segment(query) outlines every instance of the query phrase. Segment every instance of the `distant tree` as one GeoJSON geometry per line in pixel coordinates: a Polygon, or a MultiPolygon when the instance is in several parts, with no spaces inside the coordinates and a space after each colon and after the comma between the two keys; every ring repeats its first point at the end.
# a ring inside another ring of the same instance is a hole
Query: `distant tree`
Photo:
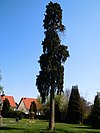
{"type": "Polygon", "coordinates": [[[69,101],[70,93],[71,93],[70,89],[66,89],[65,91],[65,95],[68,101],[69,101]]]}
{"type": "Polygon", "coordinates": [[[72,86],[71,94],[69,99],[68,108],[67,115],[66,120],[67,118],[67,123],[73,123],[71,124],[80,123],[81,122],[82,112],[81,104],[81,100],[80,95],[78,90],[78,86],[72,86]]]}
{"type": "Polygon", "coordinates": [[[61,41],[59,36],[59,32],[60,33],[64,32],[65,28],[65,27],[62,23],[62,10],[59,4],[57,3],[50,2],[46,7],[45,18],[43,22],[44,22],[43,27],[44,25],[45,33],[44,31],[45,37],[45,38],[43,42],[42,43],[43,49],[43,53],[40,57],[39,63],[40,63],[41,70],[38,75],[36,81],[37,88],[41,95],[43,103],[44,101],[45,103],[45,99],[49,94],[50,92],[50,113],[49,128],[50,130],[54,130],[55,125],[54,122],[54,105],[55,101],[54,100],[54,95],[56,91],[58,93],[56,94],[61,94],[61,93],[63,90],[64,67],[63,64],[66,60],[69,55],[69,52],[67,51],[68,47],[63,45],[61,45],[61,41]]]}
{"type": "MultiPolygon", "coordinates": [[[[58,122],[64,121],[66,116],[68,106],[68,102],[66,97],[63,93],[63,95],[59,95],[55,94],[55,121],[58,122]]],[[[50,100],[48,97],[47,100],[45,104],[43,104],[43,107],[46,120],[47,119],[49,119],[50,111],[50,100]]]]}
{"type": "MultiPolygon", "coordinates": [[[[0,84],[0,95],[4,94],[3,93],[3,88],[0,84]]],[[[2,80],[1,71],[0,72],[0,82],[2,80]]]]}
{"type": "Polygon", "coordinates": [[[10,109],[10,104],[8,99],[6,97],[4,101],[3,101],[2,114],[3,117],[7,117],[10,109]]]}
{"type": "Polygon", "coordinates": [[[91,113],[90,117],[91,119],[91,125],[93,128],[100,129],[100,95],[96,94],[98,95],[95,96],[94,103],[91,113]]]}
{"type": "MultiPolygon", "coordinates": [[[[59,118],[60,118],[59,121],[64,121],[65,119],[68,107],[68,99],[65,94],[61,94],[63,95],[55,95],[55,103],[57,107],[58,105],[60,113],[59,118]]],[[[56,110],[55,113],[57,116],[56,110]]],[[[55,108],[56,108],[56,107],[55,106],[55,108]]]]}
{"type": "Polygon", "coordinates": [[[91,103],[87,101],[87,100],[82,97],[81,96],[81,100],[82,114],[82,123],[88,123],[88,121],[91,111],[91,103]]]}
{"type": "Polygon", "coordinates": [[[3,88],[0,84],[0,94],[1,96],[3,92],[3,88]]]}

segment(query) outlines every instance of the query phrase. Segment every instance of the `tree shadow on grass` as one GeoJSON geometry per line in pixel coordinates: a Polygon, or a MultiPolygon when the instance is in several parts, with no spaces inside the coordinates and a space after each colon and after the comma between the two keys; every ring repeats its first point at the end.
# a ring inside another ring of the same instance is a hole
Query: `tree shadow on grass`
{"type": "Polygon", "coordinates": [[[26,130],[24,128],[20,128],[8,127],[0,127],[0,130],[26,130]]]}
{"type": "Polygon", "coordinates": [[[82,128],[79,129],[81,130],[77,130],[77,127],[76,130],[71,130],[73,131],[70,130],[68,131],[64,129],[57,129],[55,133],[82,133],[80,132],[85,133],[100,133],[100,131],[96,130],[92,130],[90,127],[90,130],[82,130],[82,128]]]}
{"type": "Polygon", "coordinates": [[[77,126],[74,128],[85,129],[92,129],[91,126],[77,126]]]}
{"type": "Polygon", "coordinates": [[[46,129],[44,130],[44,129],[39,132],[40,133],[72,133],[74,132],[67,131],[63,129],[57,129],[54,131],[50,131],[46,129]]]}
{"type": "Polygon", "coordinates": [[[15,131],[15,130],[19,132],[21,132],[21,131],[25,133],[47,133],[49,132],[45,132],[47,131],[43,129],[42,131],[42,129],[38,132],[27,129],[23,128],[18,128],[14,127],[16,128],[12,127],[0,127],[0,131],[4,131],[2,130],[9,131],[15,131]]]}
{"type": "Polygon", "coordinates": [[[98,129],[94,129],[90,126],[78,126],[74,128],[79,129],[81,130],[79,131],[84,131],[86,133],[99,133],[100,131],[98,129]]]}
{"type": "Polygon", "coordinates": [[[58,133],[58,132],[61,133],[74,133],[72,131],[68,131],[64,129],[57,129],[55,133],[57,132],[58,133]]]}

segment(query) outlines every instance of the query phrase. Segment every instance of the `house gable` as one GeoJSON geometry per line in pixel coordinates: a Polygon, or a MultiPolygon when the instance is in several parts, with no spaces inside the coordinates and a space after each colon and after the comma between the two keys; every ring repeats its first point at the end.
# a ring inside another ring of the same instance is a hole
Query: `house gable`
{"type": "Polygon", "coordinates": [[[20,101],[17,109],[24,112],[25,113],[29,113],[30,106],[33,101],[36,103],[37,109],[38,109],[43,106],[41,105],[40,104],[37,100],[38,99],[32,98],[22,98],[20,101]]]}
{"type": "Polygon", "coordinates": [[[21,111],[26,113],[27,115],[29,112],[26,108],[23,100],[22,99],[17,109],[21,111]]]}

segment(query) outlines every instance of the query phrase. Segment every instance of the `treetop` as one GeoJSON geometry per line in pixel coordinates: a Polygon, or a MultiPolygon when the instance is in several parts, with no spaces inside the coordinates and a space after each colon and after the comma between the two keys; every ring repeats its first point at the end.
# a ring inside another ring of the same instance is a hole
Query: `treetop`
{"type": "Polygon", "coordinates": [[[62,23],[62,10],[60,6],[60,4],[51,2],[46,6],[45,17],[44,21],[43,19],[44,25],[43,24],[44,28],[44,29],[49,30],[51,30],[63,32],[65,29],[65,27],[62,23]]]}

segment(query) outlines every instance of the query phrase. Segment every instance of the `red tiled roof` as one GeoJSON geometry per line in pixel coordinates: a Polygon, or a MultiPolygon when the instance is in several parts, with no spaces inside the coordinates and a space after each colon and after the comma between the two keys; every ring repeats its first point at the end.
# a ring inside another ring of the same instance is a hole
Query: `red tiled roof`
{"type": "Polygon", "coordinates": [[[5,99],[8,99],[9,102],[11,107],[16,108],[16,104],[14,100],[13,96],[0,96],[0,100],[1,98],[3,102],[5,99]]]}
{"type": "Polygon", "coordinates": [[[30,108],[31,102],[33,102],[33,100],[36,104],[37,108],[38,109],[42,107],[41,105],[36,98],[22,98],[21,101],[23,101],[26,108],[28,111],[30,108]]]}

